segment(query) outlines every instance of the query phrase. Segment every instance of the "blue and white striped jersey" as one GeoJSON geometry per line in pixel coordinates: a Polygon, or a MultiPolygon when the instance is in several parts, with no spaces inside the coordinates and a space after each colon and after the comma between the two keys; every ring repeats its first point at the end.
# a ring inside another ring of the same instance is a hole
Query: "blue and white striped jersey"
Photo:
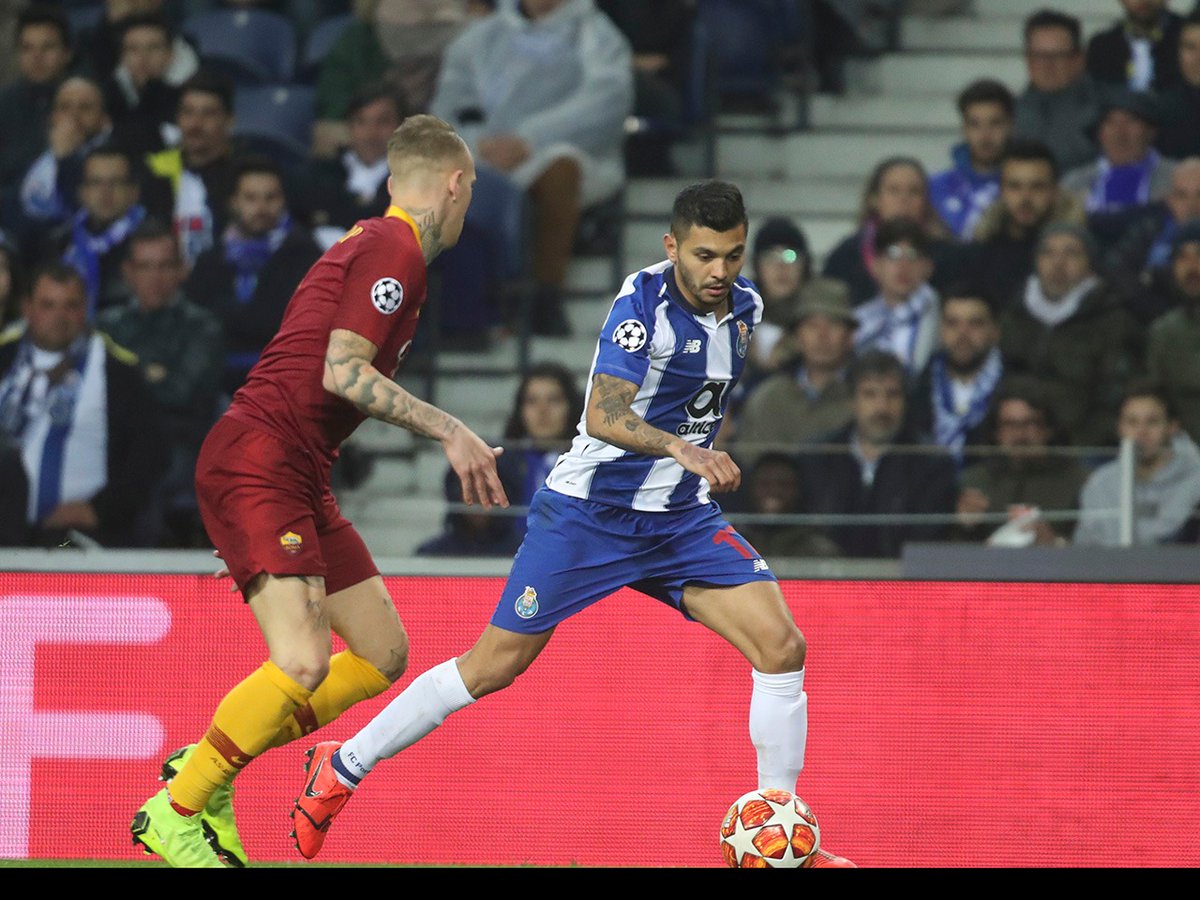
{"type": "MultiPolygon", "coordinates": [[[[719,321],[714,314],[699,315],[679,296],[671,263],[665,260],[627,277],[601,330],[587,384],[589,399],[595,374],[604,373],[640,385],[631,409],[653,426],[706,448],[712,445],[732,389],[744,370],[753,329],[761,321],[763,302],[754,284],[739,276],[731,290],[732,312],[719,321]]],[[[677,510],[709,503],[708,483],[670,458],[660,458],[629,452],[586,434],[586,406],[571,447],[561,455],[548,477],[545,486],[562,494],[638,511],[677,510]]]]}

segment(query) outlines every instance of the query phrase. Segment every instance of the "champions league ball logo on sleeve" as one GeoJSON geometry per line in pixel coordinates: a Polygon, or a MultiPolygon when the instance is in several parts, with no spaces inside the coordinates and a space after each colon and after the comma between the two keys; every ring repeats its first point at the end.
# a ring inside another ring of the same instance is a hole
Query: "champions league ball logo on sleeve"
{"type": "Polygon", "coordinates": [[[373,305],[383,314],[390,315],[400,308],[404,294],[403,288],[399,281],[391,277],[385,277],[376,281],[371,287],[371,297],[373,305]]]}
{"type": "Polygon", "coordinates": [[[635,319],[627,319],[615,327],[613,334],[613,342],[627,352],[636,352],[644,346],[647,338],[647,330],[641,322],[635,319]]]}

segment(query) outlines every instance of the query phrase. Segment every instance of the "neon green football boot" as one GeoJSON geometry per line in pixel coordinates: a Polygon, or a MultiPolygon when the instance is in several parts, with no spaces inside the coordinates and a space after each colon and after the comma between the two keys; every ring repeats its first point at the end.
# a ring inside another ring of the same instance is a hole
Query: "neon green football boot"
{"type": "Polygon", "coordinates": [[[213,850],[206,837],[199,816],[183,816],[172,807],[167,790],[163,788],[146,802],[135,814],[130,826],[134,844],[142,844],[146,852],[156,854],[173,867],[192,867],[225,868],[226,866],[213,850]]]}
{"type": "MultiPolygon", "coordinates": [[[[233,806],[233,784],[227,783],[215,790],[205,808],[199,815],[204,833],[214,852],[220,856],[228,865],[241,868],[247,866],[248,858],[237,831],[233,806]]],[[[170,782],[182,768],[197,746],[193,744],[181,748],[167,757],[163,764],[160,776],[161,781],[170,782]]]]}

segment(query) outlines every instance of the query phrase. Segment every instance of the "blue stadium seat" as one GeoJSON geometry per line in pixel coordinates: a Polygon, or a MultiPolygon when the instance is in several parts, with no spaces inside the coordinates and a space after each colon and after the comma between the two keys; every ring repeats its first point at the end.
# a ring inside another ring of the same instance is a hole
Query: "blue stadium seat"
{"type": "Polygon", "coordinates": [[[315,112],[315,88],[309,85],[291,84],[273,85],[247,85],[236,88],[234,99],[234,134],[250,149],[275,155],[284,167],[295,167],[306,161],[310,153],[315,112]]]}
{"type": "Polygon", "coordinates": [[[357,17],[352,14],[344,14],[323,19],[317,23],[306,39],[296,74],[296,80],[304,82],[315,82],[321,65],[326,57],[348,26],[355,22],[357,17]]]}
{"type": "Polygon", "coordinates": [[[280,14],[265,10],[243,9],[216,9],[191,15],[181,25],[181,33],[193,43],[204,64],[228,75],[238,84],[276,84],[292,82],[296,67],[298,39],[296,27],[290,19],[280,14]]]}

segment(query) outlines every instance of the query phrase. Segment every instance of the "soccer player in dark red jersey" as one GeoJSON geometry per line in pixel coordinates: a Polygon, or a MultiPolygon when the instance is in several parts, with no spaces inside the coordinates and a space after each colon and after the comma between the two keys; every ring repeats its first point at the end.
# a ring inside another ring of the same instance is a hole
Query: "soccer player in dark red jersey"
{"type": "Polygon", "coordinates": [[[265,636],[268,659],[224,696],[201,740],[167,758],[161,777],[170,783],[144,804],[130,823],[134,841],[174,866],[245,866],[246,858],[233,819],[231,779],[254,757],[325,725],[354,704],[383,692],[406,670],[408,635],[363,540],[341,513],[330,487],[330,473],[340,445],[366,417],[380,419],[441,442],[451,467],[461,479],[465,504],[509,505],[494,463],[498,453],[456,418],[410,394],[392,380],[411,345],[426,292],[427,264],[460,238],[476,172],[468,147],[449,125],[431,115],[408,117],[388,144],[390,206],[383,216],[360,221],[313,265],[294,293],[279,330],[206,439],[197,461],[196,486],[204,527],[265,636]],[[348,648],[333,656],[331,633],[338,634],[348,648]]]}

